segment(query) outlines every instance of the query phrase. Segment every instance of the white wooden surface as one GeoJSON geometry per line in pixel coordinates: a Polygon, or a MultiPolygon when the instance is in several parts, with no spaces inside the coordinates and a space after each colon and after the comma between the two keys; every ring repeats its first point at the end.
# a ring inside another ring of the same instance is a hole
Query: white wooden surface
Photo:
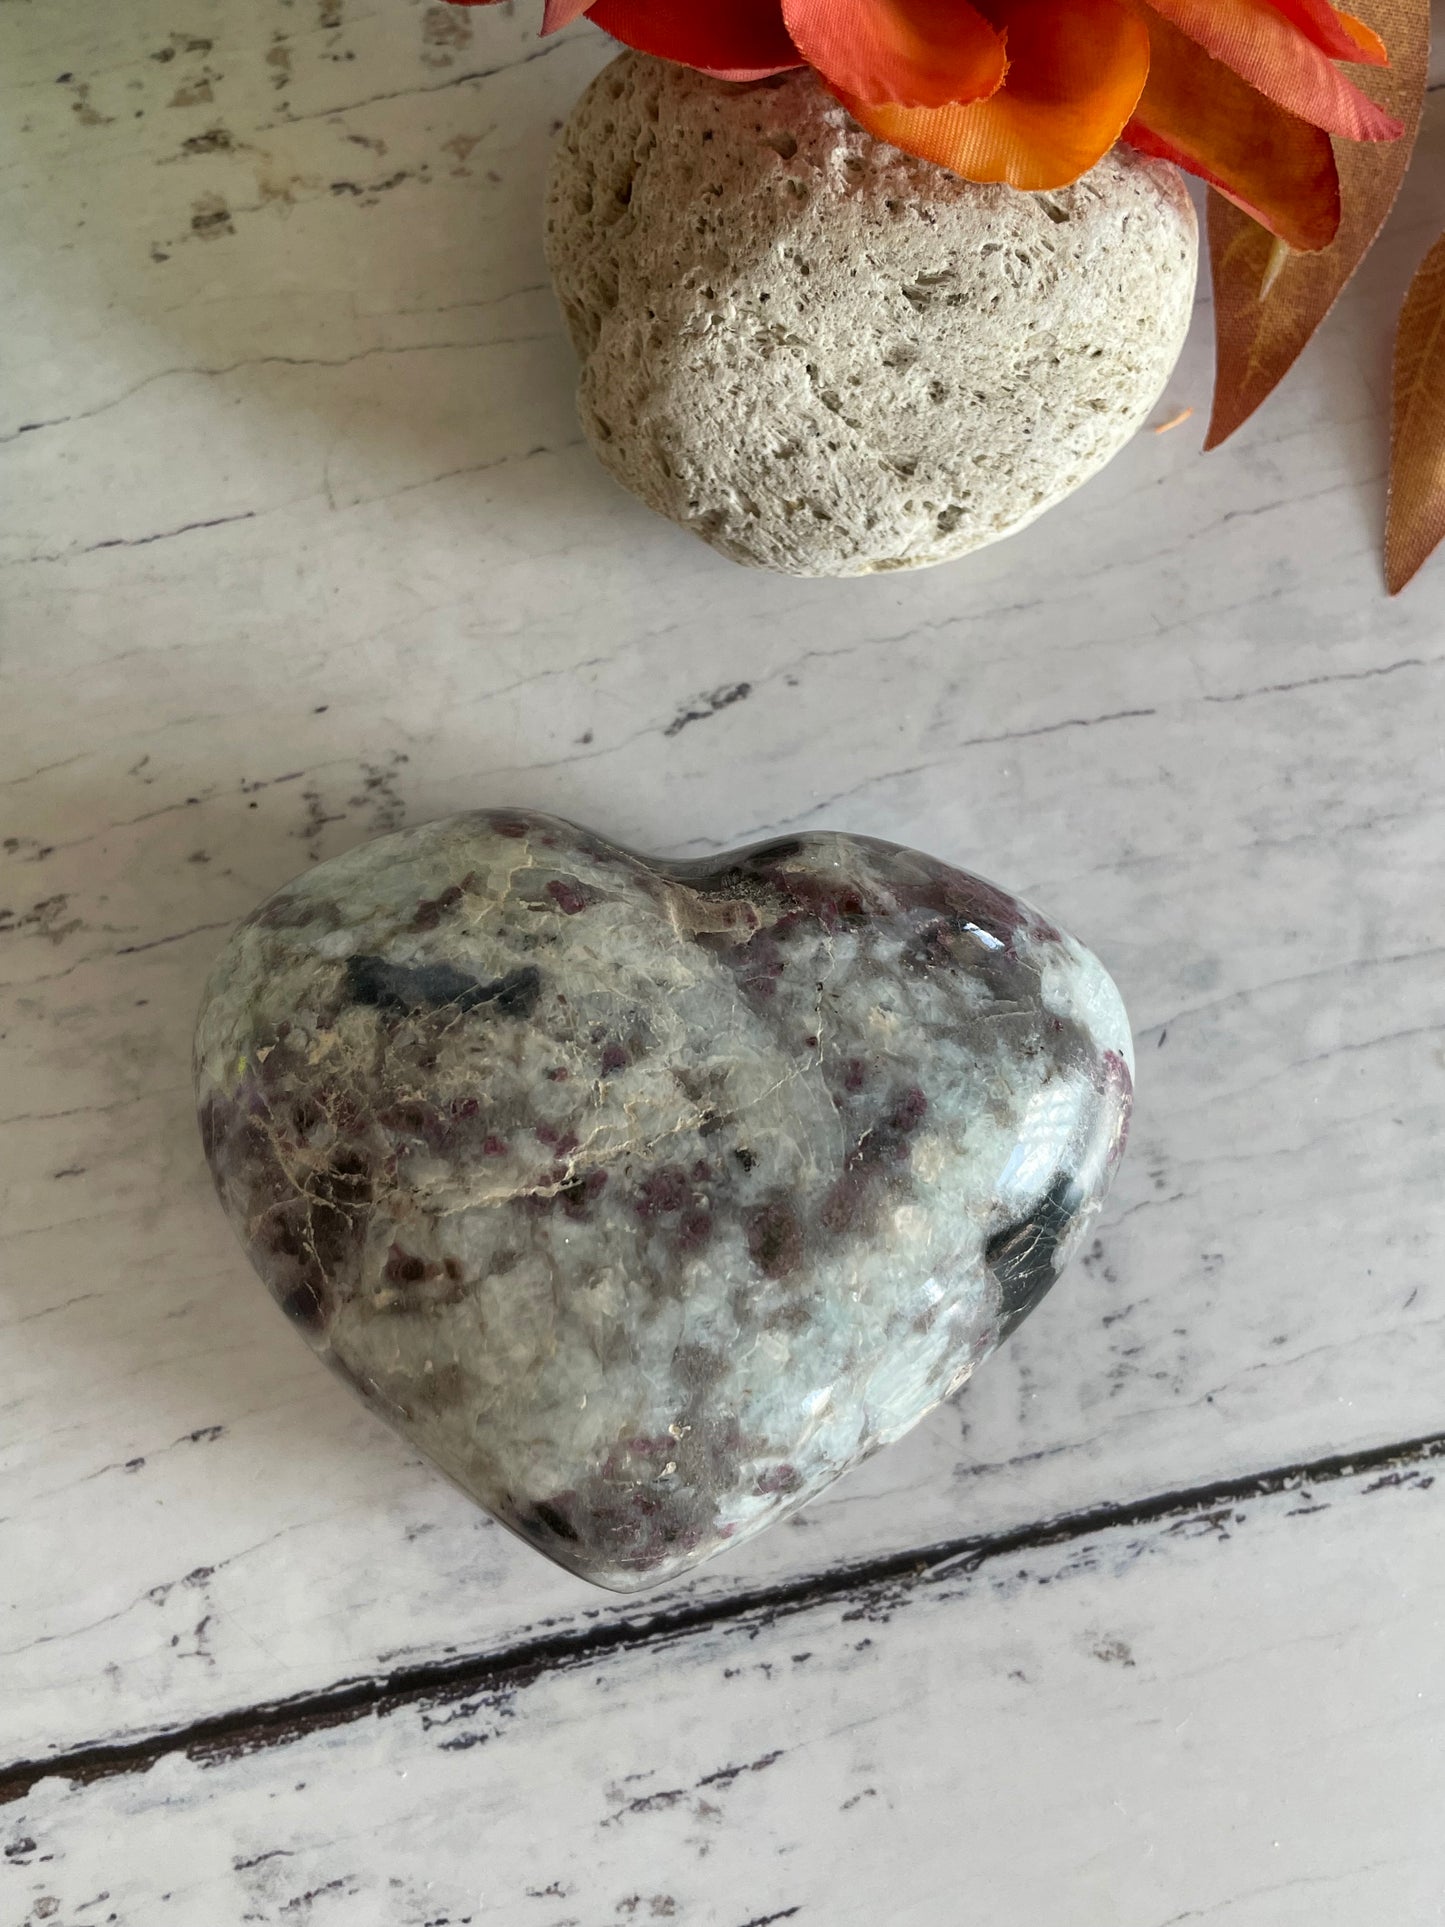
{"type": "Polygon", "coordinates": [[[1445,125],[1436,113],[1378,261],[1282,394],[1222,453],[1198,454],[1210,378],[1205,314],[1158,413],[1192,421],[1139,439],[1098,481],[1026,534],[951,569],[848,585],[787,582],[737,571],[619,494],[577,441],[569,357],[541,268],[537,205],[550,130],[606,51],[585,24],[539,48],[532,13],[378,0],[3,0],[0,10],[0,1055],[0,1770],[128,1748],[133,1768],[75,1791],[60,1773],[31,1797],[59,1849],[0,1858],[0,1919],[122,1922],[434,1918],[532,1921],[670,1918],[734,1927],[796,1905],[799,1919],[1414,1922],[1441,1919],[1445,1853],[1423,1822],[1427,1756],[1439,1760],[1439,1532],[1425,1499],[1365,1498],[1334,1470],[1328,1513],[1262,1503],[1239,1542],[1160,1529],[1160,1559],[1121,1563],[1085,1521],[1058,1561],[1090,1570],[1019,1605],[987,1585],[928,1584],[863,1663],[829,1599],[841,1573],[1047,1522],[1445,1431],[1442,562],[1390,604],[1377,575],[1390,313],[1439,218],[1445,125]],[[187,1038],[201,978],[230,921],[298,868],[396,822],[503,799],[558,809],[655,850],[698,852],[807,822],[897,837],[978,868],[1042,902],[1110,961],[1135,1015],[1142,1068],[1135,1140],[1093,1253],[961,1399],[784,1529],[656,1601],[614,1602],[553,1571],[470,1511],[315,1368],[253,1281],[211,1201],[188,1110],[187,1038]],[[595,1642],[522,1694],[504,1749],[431,1754],[425,1671],[595,1642]],[[304,1723],[346,1683],[403,1673],[402,1708],[205,1771],[184,1763],[187,1729],[295,1698],[304,1723]],[[793,1764],[732,1782],[715,1818],[678,1801],[604,1829],[603,1777],[666,1789],[779,1747],[793,1764]],[[752,1636],[738,1603],[816,1583],[809,1670],[789,1671],[800,1617],[752,1636]],[[186,1806],[186,1882],[163,1909],[156,1830],[172,1796],[186,1806]],[[240,1877],[271,1793],[295,1868],[240,1877]],[[1187,1749],[1164,1736],[1185,1675],[1211,1684],[1187,1749]],[[609,1630],[662,1611],[692,1630],[614,1651],[609,1630]],[[1052,1667],[1044,1694],[1010,1698],[1011,1642],[1052,1667]],[[775,1667],[729,1697],[721,1654],[743,1644],[775,1667]],[[1153,1673],[1089,1659],[1093,1634],[1158,1654],[1153,1673]],[[450,1817],[405,1825],[404,1770],[450,1817]],[[841,1815],[864,1753],[878,1790],[841,1815]],[[294,1901],[332,1880],[363,1883],[349,1900],[294,1901]],[[750,1874],[760,1814],[778,1869],[750,1874]]]}
{"type": "Polygon", "coordinates": [[[1444,1795],[1443,1489],[1423,1471],[1395,1485],[1349,1479],[1323,1497],[1297,1492],[933,1574],[902,1587],[850,1590],[793,1614],[741,1616],[696,1633],[443,1698],[423,1699],[294,1739],[194,1759],[172,1751],[152,1767],[70,1791],[52,1779],[12,1812],[5,1849],[19,1902],[68,1921],[303,1921],[326,1927],[434,1927],[495,1920],[558,1927],[673,1920],[729,1927],[786,1920],[846,1926],[1069,1922],[1069,1927],[1164,1927],[1198,1919],[1234,1927],[1316,1927],[1320,1921],[1435,1922],[1442,1914],[1439,1814],[1444,1795]]]}

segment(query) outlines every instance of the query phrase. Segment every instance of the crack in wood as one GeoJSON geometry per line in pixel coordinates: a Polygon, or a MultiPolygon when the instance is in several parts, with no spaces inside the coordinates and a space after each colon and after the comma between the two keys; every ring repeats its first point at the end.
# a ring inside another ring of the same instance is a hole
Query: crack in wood
{"type": "MultiPolygon", "coordinates": [[[[575,1670],[613,1652],[636,1651],[751,1619],[765,1625],[855,1593],[863,1597],[930,1579],[972,1573],[997,1560],[1121,1530],[1192,1520],[1222,1523],[1236,1506],[1302,1487],[1307,1503],[1313,1489],[1352,1477],[1377,1474],[1360,1496],[1398,1487],[1417,1469],[1445,1457],[1445,1431],[1418,1438],[1157,1494],[1125,1504],[1104,1503],[1011,1531],[917,1547],[800,1579],[741,1592],[710,1602],[660,1609],[641,1624],[625,1621],[522,1643],[496,1653],[456,1656],[337,1685],[285,1701],[246,1707],[143,1738],[75,1748],[47,1760],[18,1761],[0,1771],[0,1808],[21,1799],[45,1778],[62,1778],[75,1785],[148,1770],[166,1756],[181,1752],[204,1768],[406,1706],[447,1705],[465,1699],[505,1702],[549,1672],[575,1670]]],[[[772,1764],[763,1759],[737,1772],[772,1764]]]]}

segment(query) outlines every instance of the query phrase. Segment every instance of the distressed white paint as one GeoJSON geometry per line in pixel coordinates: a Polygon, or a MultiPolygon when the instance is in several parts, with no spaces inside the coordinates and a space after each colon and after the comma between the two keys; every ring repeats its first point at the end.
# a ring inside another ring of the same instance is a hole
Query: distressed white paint
{"type": "Polygon", "coordinates": [[[0,12],[4,687],[0,1073],[3,1466],[0,1760],[153,1729],[418,1658],[501,1647],[542,1622],[620,1611],[505,1540],[322,1377],[253,1281],[211,1201],[189,1115],[187,1053],[193,1001],[229,922],[298,868],[395,822],[503,799],[571,813],[638,845],[694,854],[789,824],[829,824],[921,845],[1043,901],[1111,965],[1136,1020],[1141,1069],[1137,1131],[1095,1253],[950,1411],[695,1587],[703,1598],[871,1555],[1438,1428],[1445,1357],[1441,1211],[1442,568],[1390,604],[1377,582],[1387,327],[1395,295],[1439,219],[1429,187],[1445,151],[1437,116],[1372,282],[1351,294],[1298,377],[1225,452],[1198,456],[1210,353],[1200,324],[1159,414],[1197,409],[1187,426],[1137,440],[1102,477],[1028,533],[951,569],[853,584],[795,584],[743,573],[686,540],[617,491],[577,442],[570,358],[542,271],[538,212],[548,132],[607,50],[585,25],[539,52],[532,15],[381,0],[268,0],[11,0],[0,12]]]}
{"type": "Polygon", "coordinates": [[[733,1927],[785,1919],[807,1927],[936,1927],[936,1922],[1067,1923],[1069,1927],[1271,1927],[1438,1922],[1445,1888],[1442,1756],[1445,1491],[1424,1472],[1382,1488],[1368,1477],[1009,1558],[872,1596],[850,1594],[772,1623],[743,1620],[546,1674],[533,1684],[400,1709],[209,1766],[173,1753],[146,1770],[75,1789],[55,1778],[0,1814],[14,1919],[37,1923],[46,1900],[65,1923],[393,1927],[494,1922],[520,1927],[733,1927]]]}

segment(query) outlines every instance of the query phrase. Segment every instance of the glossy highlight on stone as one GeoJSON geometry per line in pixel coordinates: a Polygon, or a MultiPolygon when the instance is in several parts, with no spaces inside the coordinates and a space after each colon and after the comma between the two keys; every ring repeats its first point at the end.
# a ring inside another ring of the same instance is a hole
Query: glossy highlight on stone
{"type": "Polygon", "coordinates": [[[1124,1143],[1132,1090],[1130,1033],[1117,990],[1095,957],[1013,896],[922,854],[868,838],[812,832],[694,864],[648,860],[557,818],[487,810],[383,837],[317,867],[279,891],[235,932],[210,977],[197,1032],[194,1072],[204,1146],[222,1202],[271,1292],[325,1361],[493,1516],[571,1572],[621,1592],[662,1582],[778,1520],[950,1395],[1049,1289],[1101,1203],[1124,1143]]]}

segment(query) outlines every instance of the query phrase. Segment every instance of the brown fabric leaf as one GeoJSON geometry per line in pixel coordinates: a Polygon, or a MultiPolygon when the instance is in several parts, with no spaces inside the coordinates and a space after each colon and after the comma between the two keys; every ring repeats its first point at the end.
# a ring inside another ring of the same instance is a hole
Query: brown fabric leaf
{"type": "Polygon", "coordinates": [[[1259,407],[1289,370],[1366,254],[1396,197],[1414,145],[1425,90],[1429,36],[1429,0],[1359,0],[1358,13],[1386,40],[1391,66],[1357,70],[1358,84],[1406,125],[1401,139],[1383,145],[1335,141],[1342,196],[1342,218],[1335,241],[1317,253],[1291,253],[1261,299],[1271,264],[1272,236],[1250,217],[1212,189],[1209,195],[1208,226],[1215,308],[1216,374],[1213,408],[1204,448],[1217,447],[1259,407]]]}
{"type": "Polygon", "coordinates": [[[1443,234],[1426,256],[1412,280],[1402,308],[1395,345],[1391,466],[1385,553],[1387,583],[1392,596],[1405,586],[1445,535],[1445,238],[1443,234]]]}

